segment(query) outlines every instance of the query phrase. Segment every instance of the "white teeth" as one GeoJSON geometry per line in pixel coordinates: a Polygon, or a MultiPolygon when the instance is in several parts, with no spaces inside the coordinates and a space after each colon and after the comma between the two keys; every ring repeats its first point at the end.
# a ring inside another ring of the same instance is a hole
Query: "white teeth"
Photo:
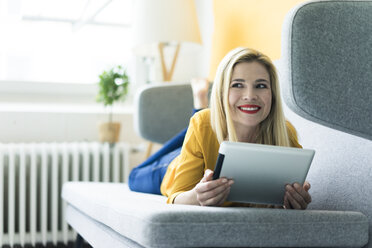
{"type": "Polygon", "coordinates": [[[258,107],[241,107],[242,110],[249,111],[253,111],[258,110],[258,107]]]}

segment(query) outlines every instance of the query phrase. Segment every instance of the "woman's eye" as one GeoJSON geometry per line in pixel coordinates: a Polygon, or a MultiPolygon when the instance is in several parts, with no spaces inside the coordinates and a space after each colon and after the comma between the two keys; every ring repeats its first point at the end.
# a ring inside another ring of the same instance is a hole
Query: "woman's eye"
{"type": "Polygon", "coordinates": [[[241,83],[232,83],[231,86],[233,88],[242,88],[243,86],[243,84],[241,83]]]}
{"type": "Polygon", "coordinates": [[[258,84],[257,83],[256,88],[267,88],[269,87],[265,84],[258,84]]]}

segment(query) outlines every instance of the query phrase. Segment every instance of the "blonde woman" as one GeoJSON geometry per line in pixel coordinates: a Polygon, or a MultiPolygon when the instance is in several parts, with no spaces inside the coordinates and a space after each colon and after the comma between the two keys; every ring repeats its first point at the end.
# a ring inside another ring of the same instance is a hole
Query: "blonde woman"
{"type": "MultiPolygon", "coordinates": [[[[236,48],[227,54],[218,67],[211,94],[210,108],[199,111],[192,117],[179,155],[171,161],[162,180],[160,189],[162,194],[168,197],[167,202],[175,204],[188,204],[206,206],[220,206],[243,205],[225,202],[234,180],[225,178],[213,179],[213,170],[217,160],[220,143],[225,140],[283,146],[302,147],[298,143],[295,129],[284,117],[282,108],[278,81],[275,68],[268,57],[257,51],[247,48],[236,48]]],[[[297,183],[287,185],[282,207],[289,209],[306,209],[311,200],[309,192],[310,184],[306,181],[303,186],[297,183]]],[[[250,204],[244,204],[245,206],[258,207],[273,207],[264,205],[250,204]]]]}

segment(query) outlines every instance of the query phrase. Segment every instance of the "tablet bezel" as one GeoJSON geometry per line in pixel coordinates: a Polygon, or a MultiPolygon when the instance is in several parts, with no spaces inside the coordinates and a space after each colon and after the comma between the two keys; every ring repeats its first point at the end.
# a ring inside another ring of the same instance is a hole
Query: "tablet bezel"
{"type": "Polygon", "coordinates": [[[213,179],[224,177],[234,179],[234,183],[231,187],[227,201],[250,203],[263,204],[283,205],[285,189],[285,185],[297,182],[302,185],[305,180],[315,153],[313,149],[305,149],[257,144],[237,142],[229,142],[225,141],[220,144],[219,154],[213,176],[213,179]],[[246,167],[241,161],[247,161],[246,167]]]}

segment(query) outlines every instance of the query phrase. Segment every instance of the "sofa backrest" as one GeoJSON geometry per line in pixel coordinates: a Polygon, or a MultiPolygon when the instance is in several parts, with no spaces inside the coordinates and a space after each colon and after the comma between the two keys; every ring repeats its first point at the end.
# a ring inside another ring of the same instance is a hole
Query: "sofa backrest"
{"type": "Polygon", "coordinates": [[[295,112],[306,118],[330,127],[339,130],[372,140],[372,1],[339,1],[313,1],[297,6],[288,14],[284,25],[282,46],[283,50],[282,57],[287,65],[284,82],[291,82],[284,85],[288,88],[285,90],[287,103],[295,112]]]}
{"type": "Polygon", "coordinates": [[[136,108],[134,118],[134,125],[138,134],[142,137],[150,141],[158,143],[164,143],[183,129],[187,127],[192,113],[193,104],[192,91],[191,87],[189,83],[171,83],[167,82],[163,83],[151,84],[140,89],[136,92],[135,103],[136,108]]]}
{"type": "Polygon", "coordinates": [[[301,144],[306,148],[312,148],[317,150],[307,178],[312,186],[310,190],[313,200],[309,207],[313,209],[360,211],[368,217],[370,224],[370,239],[368,247],[372,247],[372,122],[372,1],[334,1],[313,1],[304,3],[297,6],[288,14],[284,23],[282,35],[282,57],[280,62],[279,73],[284,99],[289,108],[285,108],[286,117],[293,123],[297,130],[301,144]]]}

